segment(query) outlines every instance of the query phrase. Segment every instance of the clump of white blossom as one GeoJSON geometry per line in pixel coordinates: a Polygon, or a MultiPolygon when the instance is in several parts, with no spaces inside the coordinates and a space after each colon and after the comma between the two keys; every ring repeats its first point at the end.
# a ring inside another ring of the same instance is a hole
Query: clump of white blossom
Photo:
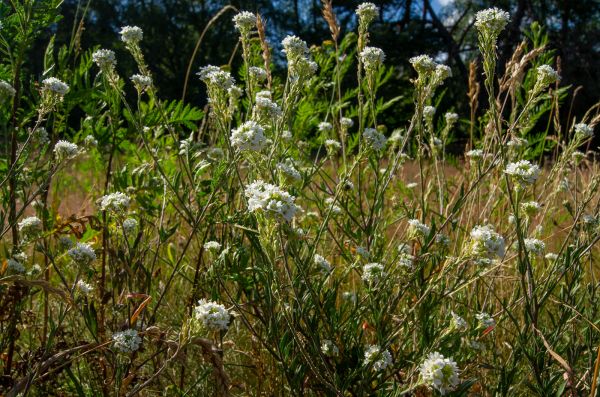
{"type": "Polygon", "coordinates": [[[8,99],[13,97],[16,93],[16,91],[12,85],[4,80],[0,80],[0,104],[5,102],[8,99]]]}
{"type": "Polygon", "coordinates": [[[198,301],[198,305],[194,309],[194,318],[200,322],[202,326],[211,331],[226,331],[228,328],[231,316],[224,306],[215,302],[202,299],[198,301]]]}
{"type": "Polygon", "coordinates": [[[337,346],[330,340],[326,340],[328,339],[322,341],[321,347],[321,351],[325,356],[330,357],[335,357],[339,355],[339,350],[337,346]]]}
{"type": "Polygon", "coordinates": [[[387,138],[380,132],[373,128],[366,128],[362,134],[363,138],[372,149],[379,151],[385,148],[387,142],[387,138]]]}
{"type": "Polygon", "coordinates": [[[437,65],[430,56],[426,55],[421,55],[410,58],[409,61],[414,69],[418,72],[419,76],[426,76],[435,71],[437,65]]]}
{"type": "Polygon", "coordinates": [[[256,94],[255,100],[255,104],[257,112],[261,115],[273,118],[279,117],[282,113],[281,109],[276,103],[271,100],[271,93],[268,91],[261,91],[256,94]]]}
{"type": "Polygon", "coordinates": [[[219,242],[215,241],[207,241],[203,246],[203,248],[207,251],[211,251],[216,252],[220,251],[222,246],[219,242]]]}
{"type": "Polygon", "coordinates": [[[319,266],[321,270],[325,273],[327,273],[331,272],[332,268],[332,267],[329,261],[322,256],[318,254],[314,254],[314,263],[318,266],[319,266]]]}
{"type": "Polygon", "coordinates": [[[92,54],[92,59],[101,70],[110,70],[114,68],[116,64],[116,59],[114,51],[106,49],[99,49],[92,54]]]}
{"type": "Polygon", "coordinates": [[[370,2],[364,2],[359,5],[356,10],[356,15],[357,13],[359,19],[359,23],[364,26],[368,26],[369,24],[379,16],[379,8],[374,4],[370,2]]]}
{"type": "Polygon", "coordinates": [[[536,214],[541,210],[541,206],[538,202],[534,201],[527,201],[529,202],[524,202],[520,204],[520,207],[523,212],[528,216],[532,216],[536,214]]]}
{"type": "Polygon", "coordinates": [[[475,20],[475,25],[481,35],[485,35],[495,40],[510,20],[510,15],[505,11],[494,7],[477,12],[475,20]]]}
{"type": "Polygon", "coordinates": [[[218,66],[209,65],[201,68],[197,75],[199,76],[200,80],[204,82],[210,89],[214,89],[222,91],[227,91],[233,86],[235,82],[233,78],[229,72],[220,69],[218,66]]]}
{"type": "Polygon", "coordinates": [[[583,123],[578,123],[574,125],[574,129],[576,136],[578,136],[582,138],[589,138],[594,136],[593,129],[592,127],[587,124],[583,123]]]}
{"type": "Polygon", "coordinates": [[[132,234],[137,229],[138,225],[138,221],[134,218],[128,218],[123,221],[122,226],[123,230],[125,234],[132,234]]]}
{"type": "Polygon", "coordinates": [[[136,26],[125,26],[121,28],[120,35],[122,41],[127,44],[131,45],[135,45],[142,41],[143,37],[143,30],[136,26]]]}
{"type": "Polygon", "coordinates": [[[363,270],[362,279],[366,282],[370,284],[376,284],[383,280],[386,276],[386,272],[384,270],[384,266],[379,263],[369,263],[363,266],[363,270]]]}
{"type": "Polygon", "coordinates": [[[488,328],[493,327],[497,324],[496,323],[493,317],[487,313],[483,312],[479,313],[475,316],[479,322],[479,323],[482,328],[488,328]]]}
{"type": "Polygon", "coordinates": [[[267,73],[264,68],[253,66],[251,66],[248,70],[249,76],[257,81],[263,81],[267,79],[267,73]]]}
{"type": "Polygon", "coordinates": [[[91,292],[95,289],[91,285],[82,280],[79,280],[76,285],[77,289],[80,291],[82,295],[87,296],[91,294],[91,292]]]}
{"type": "Polygon", "coordinates": [[[26,272],[26,268],[18,261],[12,258],[7,260],[7,269],[13,272],[13,273],[22,274],[26,272]]]}
{"type": "Polygon", "coordinates": [[[67,255],[78,265],[82,266],[86,266],[96,259],[96,255],[93,249],[90,244],[78,242],[75,246],[71,248],[67,251],[67,255]]]}
{"type": "Polygon", "coordinates": [[[545,249],[545,243],[542,241],[538,239],[534,238],[527,238],[525,239],[524,240],[524,245],[526,250],[530,253],[537,256],[541,256],[544,253],[545,249]]]}
{"type": "Polygon", "coordinates": [[[136,88],[139,92],[143,92],[149,89],[152,85],[153,81],[152,82],[152,77],[145,75],[139,74],[135,74],[131,76],[131,80],[136,88]]]}
{"type": "Polygon", "coordinates": [[[537,75],[537,79],[536,84],[540,89],[549,85],[559,80],[560,77],[557,71],[553,69],[550,65],[542,65],[536,68],[537,75]]]}
{"type": "Polygon", "coordinates": [[[443,396],[457,387],[460,381],[458,376],[459,370],[456,362],[450,358],[446,358],[441,354],[437,352],[432,352],[427,357],[420,367],[420,372],[423,382],[430,387],[436,389],[443,396]]]}
{"type": "Polygon", "coordinates": [[[276,168],[282,172],[286,176],[294,181],[298,181],[302,179],[302,176],[295,166],[293,159],[289,158],[283,162],[277,163],[276,168]]]}
{"type": "Polygon", "coordinates": [[[476,257],[492,258],[496,257],[503,258],[505,251],[505,242],[503,237],[495,231],[491,225],[487,225],[483,226],[475,226],[470,233],[471,239],[470,254],[476,257]]]}
{"type": "Polygon", "coordinates": [[[321,132],[327,132],[332,130],[333,128],[332,124],[328,122],[320,122],[318,125],[318,130],[321,132]]]}
{"type": "Polygon", "coordinates": [[[436,112],[436,108],[432,106],[425,106],[423,109],[423,115],[426,120],[431,120],[434,116],[436,112]]]}
{"type": "Polygon", "coordinates": [[[261,180],[257,180],[246,187],[245,194],[248,199],[248,208],[250,212],[260,212],[270,217],[280,220],[291,221],[299,209],[295,204],[295,198],[285,191],[274,185],[265,182],[261,180]]]}
{"type": "Polygon", "coordinates": [[[324,143],[325,147],[327,151],[328,155],[332,156],[338,153],[341,148],[341,145],[339,141],[332,139],[326,139],[324,143]]]}
{"type": "Polygon", "coordinates": [[[380,48],[372,47],[365,47],[360,54],[360,58],[366,71],[370,72],[374,72],[384,63],[385,59],[385,53],[380,48]]]}
{"type": "Polygon", "coordinates": [[[390,352],[387,350],[383,350],[377,345],[371,345],[366,349],[364,356],[364,361],[365,365],[371,366],[375,371],[381,371],[392,365],[393,361],[390,352]]]}
{"type": "Polygon", "coordinates": [[[121,192],[115,192],[104,196],[99,199],[98,203],[100,210],[105,211],[111,212],[116,214],[120,214],[127,210],[130,205],[130,198],[125,194],[121,192]]]}
{"type": "Polygon", "coordinates": [[[42,231],[42,222],[37,216],[31,216],[33,217],[28,217],[19,222],[18,227],[19,231],[26,236],[32,236],[37,234],[42,231]]]}
{"type": "Polygon", "coordinates": [[[58,161],[66,160],[67,159],[71,159],[75,157],[79,154],[79,149],[77,145],[73,143],[64,140],[60,140],[56,142],[53,151],[58,161]]]}
{"type": "Polygon", "coordinates": [[[509,163],[505,169],[505,173],[509,175],[518,183],[522,185],[532,184],[538,179],[540,172],[540,168],[527,160],[521,160],[514,163],[509,163]]]}
{"type": "Polygon", "coordinates": [[[53,77],[42,80],[42,91],[50,93],[55,95],[61,98],[69,91],[69,86],[57,78],[53,77]]]}
{"type": "Polygon", "coordinates": [[[460,331],[464,331],[467,329],[468,325],[466,321],[460,316],[454,312],[451,312],[451,326],[452,328],[460,331]]]}
{"type": "Polygon", "coordinates": [[[342,117],[340,120],[340,125],[345,129],[353,128],[354,122],[351,118],[346,117],[342,117]]]}
{"type": "Polygon", "coordinates": [[[248,34],[256,27],[257,19],[256,15],[248,11],[242,11],[233,17],[234,26],[244,35],[248,34]]]}
{"type": "Polygon", "coordinates": [[[231,145],[241,150],[246,150],[261,151],[266,145],[267,141],[265,136],[263,127],[253,120],[249,120],[237,128],[232,130],[231,138],[231,145]]]}
{"type": "Polygon", "coordinates": [[[481,149],[472,149],[472,150],[467,151],[465,155],[472,160],[479,160],[483,158],[484,154],[483,150],[481,149]]]}
{"type": "Polygon", "coordinates": [[[93,148],[97,146],[98,144],[98,142],[93,135],[87,135],[84,139],[84,146],[87,148],[93,148]]]}
{"type": "Polygon", "coordinates": [[[412,219],[408,221],[409,225],[409,230],[408,232],[410,236],[415,237],[426,237],[429,235],[431,228],[417,219],[412,219]]]}
{"type": "Polygon", "coordinates": [[[127,329],[127,330],[119,332],[114,333],[112,338],[114,348],[123,353],[131,353],[138,350],[140,345],[142,341],[138,334],[137,330],[133,329],[127,329]]]}

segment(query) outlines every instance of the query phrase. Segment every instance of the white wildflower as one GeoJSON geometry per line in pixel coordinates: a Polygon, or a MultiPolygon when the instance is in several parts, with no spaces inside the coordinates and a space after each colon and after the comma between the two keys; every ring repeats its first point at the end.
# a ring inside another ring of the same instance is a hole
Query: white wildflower
{"type": "Polygon", "coordinates": [[[241,150],[249,150],[258,151],[266,147],[267,141],[264,135],[264,129],[259,124],[251,120],[246,122],[236,129],[232,129],[231,140],[232,146],[239,148],[241,150]]]}
{"type": "Polygon", "coordinates": [[[476,16],[475,25],[478,30],[481,34],[488,35],[492,38],[495,39],[506,26],[510,19],[509,13],[495,7],[477,12],[476,16]]]}
{"type": "Polygon", "coordinates": [[[220,251],[222,246],[219,242],[215,241],[208,241],[203,246],[206,251],[211,251],[216,252],[220,251]]]}
{"type": "Polygon", "coordinates": [[[430,231],[430,227],[421,222],[417,219],[412,219],[408,221],[409,225],[409,235],[413,236],[417,236],[426,237],[429,235],[430,231]]]}
{"type": "Polygon", "coordinates": [[[76,285],[77,289],[84,295],[86,296],[90,294],[95,289],[91,285],[82,280],[79,280],[76,285]]]}
{"type": "Polygon", "coordinates": [[[117,214],[124,213],[130,205],[130,198],[125,194],[121,192],[114,192],[116,193],[111,193],[102,197],[98,200],[98,204],[101,211],[108,211],[117,214]]]}
{"type": "Polygon", "coordinates": [[[65,83],[58,79],[54,77],[50,77],[42,81],[42,90],[45,92],[49,92],[57,95],[60,97],[64,97],[69,90],[69,86],[65,83]]]}
{"type": "Polygon", "coordinates": [[[115,67],[116,63],[116,59],[114,51],[106,49],[99,49],[92,54],[92,59],[97,65],[101,70],[109,70],[115,67]]]}
{"type": "Polygon", "coordinates": [[[541,206],[538,202],[534,201],[528,201],[530,202],[525,202],[521,203],[520,207],[523,212],[527,215],[532,216],[536,214],[541,210],[541,206]]]}
{"type": "Polygon", "coordinates": [[[461,317],[454,312],[452,310],[451,315],[452,319],[451,320],[451,326],[452,328],[460,331],[464,331],[467,329],[468,325],[466,321],[461,317]]]}
{"type": "Polygon", "coordinates": [[[337,140],[331,139],[327,139],[324,143],[325,146],[328,154],[329,155],[331,156],[336,154],[341,148],[341,144],[337,140]]]}
{"type": "Polygon", "coordinates": [[[384,63],[385,59],[385,53],[380,48],[372,47],[365,47],[360,54],[360,58],[363,64],[365,70],[370,71],[375,71],[384,63]]]}
{"type": "Polygon", "coordinates": [[[256,15],[248,11],[241,11],[233,17],[233,21],[236,28],[243,34],[247,34],[253,30],[256,27],[257,19],[256,15]]]}
{"type": "Polygon", "coordinates": [[[359,5],[356,10],[356,14],[358,15],[359,19],[359,23],[364,26],[368,25],[379,16],[379,8],[374,4],[370,2],[364,2],[359,5]]]}
{"type": "Polygon", "coordinates": [[[141,91],[141,92],[145,91],[151,87],[153,83],[152,77],[144,75],[139,74],[135,74],[131,76],[131,80],[134,84],[137,90],[141,91]]]}
{"type": "Polygon", "coordinates": [[[374,150],[379,151],[385,148],[387,142],[387,138],[380,132],[373,128],[365,128],[362,136],[369,146],[373,148],[374,150]]]}
{"type": "Polygon", "coordinates": [[[4,102],[8,99],[14,97],[15,93],[16,95],[16,90],[14,89],[12,85],[4,80],[0,80],[0,104],[4,102]]]}
{"type": "Polygon", "coordinates": [[[224,306],[215,302],[204,300],[206,299],[200,299],[194,310],[194,317],[206,328],[211,331],[226,331],[228,328],[231,316],[224,306]]]}
{"type": "Polygon", "coordinates": [[[480,326],[487,329],[487,328],[494,327],[496,324],[494,318],[487,313],[481,312],[483,313],[479,313],[475,316],[479,322],[480,326]]]}
{"type": "Polygon", "coordinates": [[[123,221],[122,227],[125,234],[129,234],[134,233],[138,226],[138,221],[134,218],[128,218],[123,221]]]}
{"type": "Polygon", "coordinates": [[[352,128],[354,124],[354,121],[350,118],[346,117],[342,117],[340,120],[340,123],[343,128],[346,129],[352,128]]]}
{"type": "Polygon", "coordinates": [[[330,340],[323,340],[321,346],[321,351],[325,356],[330,357],[335,357],[339,355],[339,350],[337,346],[330,340]]]}
{"type": "Polygon", "coordinates": [[[58,161],[67,159],[71,159],[75,157],[79,154],[79,149],[77,145],[73,143],[63,140],[59,140],[55,145],[53,151],[58,161]]]}
{"type": "Polygon", "coordinates": [[[384,270],[384,266],[379,263],[369,263],[363,266],[363,270],[362,279],[366,282],[370,284],[376,284],[383,280],[386,276],[386,272],[384,270]]]}
{"type": "Polygon", "coordinates": [[[293,161],[290,157],[284,161],[286,162],[281,162],[276,165],[276,168],[280,171],[286,176],[295,181],[298,181],[302,179],[302,176],[298,170],[297,170],[293,161]]]}
{"type": "Polygon", "coordinates": [[[420,75],[427,75],[435,71],[437,65],[430,56],[426,55],[421,55],[410,58],[409,61],[413,67],[418,73],[420,75]]]}
{"type": "Polygon", "coordinates": [[[525,239],[524,240],[524,244],[525,248],[528,252],[533,254],[539,256],[543,254],[545,249],[545,243],[542,241],[538,239],[532,238],[527,238],[525,239]]]}
{"type": "Polygon", "coordinates": [[[430,387],[436,389],[442,396],[455,389],[458,385],[460,381],[458,376],[459,370],[456,362],[450,358],[446,358],[438,352],[434,352],[429,354],[423,363],[420,367],[420,372],[423,382],[430,387]]]}
{"type": "Polygon", "coordinates": [[[536,165],[531,164],[528,160],[521,160],[515,163],[509,163],[506,168],[505,173],[509,175],[515,179],[519,184],[531,184],[535,182],[538,178],[540,173],[540,168],[536,165]]]}
{"type": "Polygon", "coordinates": [[[256,80],[257,81],[263,81],[267,79],[267,73],[264,68],[253,66],[251,66],[248,70],[250,77],[256,80]]]}
{"type": "Polygon", "coordinates": [[[333,128],[332,124],[328,122],[320,122],[318,125],[318,130],[321,132],[327,132],[332,130],[333,128]]]}
{"type": "Polygon", "coordinates": [[[325,273],[330,273],[332,269],[332,267],[329,261],[322,256],[318,254],[314,254],[314,263],[319,266],[321,270],[325,273]]]}
{"type": "Polygon", "coordinates": [[[75,247],[72,248],[67,251],[67,255],[78,265],[82,266],[86,266],[96,259],[96,255],[93,249],[90,244],[78,242],[75,247]]]}
{"type": "Polygon", "coordinates": [[[576,136],[579,136],[583,138],[589,138],[594,136],[594,132],[592,127],[587,124],[583,123],[579,123],[574,125],[574,129],[576,136]]]}
{"type": "Polygon", "coordinates": [[[472,230],[470,234],[472,242],[471,243],[471,254],[476,257],[483,257],[491,259],[495,256],[502,258],[505,252],[505,243],[504,239],[500,234],[496,233],[491,225],[484,226],[475,226],[472,230]]]}
{"type": "Polygon", "coordinates": [[[22,274],[26,272],[26,268],[18,261],[14,259],[8,259],[7,262],[7,269],[12,271],[13,273],[22,274]]]}
{"type": "Polygon", "coordinates": [[[32,236],[42,231],[42,222],[37,216],[31,216],[33,217],[28,217],[24,219],[18,224],[18,228],[20,232],[27,236],[32,236]]]}
{"type": "Polygon", "coordinates": [[[131,45],[135,45],[139,43],[143,38],[143,30],[136,26],[123,26],[120,31],[121,39],[124,43],[131,45]]]}
{"type": "Polygon", "coordinates": [[[127,329],[127,330],[113,334],[113,346],[119,351],[123,353],[131,353],[139,349],[139,347],[142,341],[138,334],[137,330],[133,329],[127,329]]]}
{"type": "Polygon", "coordinates": [[[306,42],[297,37],[298,36],[288,35],[282,42],[283,50],[281,51],[286,54],[288,61],[303,57],[308,53],[308,48],[306,42]]]}
{"type": "Polygon", "coordinates": [[[366,349],[364,356],[364,361],[365,365],[370,365],[376,371],[381,371],[392,365],[393,362],[392,357],[388,350],[381,351],[380,347],[377,345],[371,345],[366,349]]]}
{"type": "Polygon", "coordinates": [[[270,184],[260,180],[252,183],[246,187],[245,195],[248,199],[248,207],[250,212],[263,212],[266,216],[273,217],[279,220],[291,221],[299,209],[294,203],[295,198],[285,191],[276,186],[270,184]]]}

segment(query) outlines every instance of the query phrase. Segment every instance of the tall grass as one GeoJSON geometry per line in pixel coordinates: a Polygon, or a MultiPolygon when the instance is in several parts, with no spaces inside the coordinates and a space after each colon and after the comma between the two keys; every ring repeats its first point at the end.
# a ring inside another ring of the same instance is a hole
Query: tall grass
{"type": "Polygon", "coordinates": [[[597,395],[600,362],[597,263],[600,226],[599,174],[589,146],[600,117],[596,103],[582,119],[560,124],[567,87],[562,87],[542,28],[535,24],[498,77],[496,42],[510,16],[498,9],[483,10],[476,18],[482,61],[471,65],[469,116],[439,112],[439,90],[452,71],[426,55],[412,58],[414,91],[385,99],[377,93],[394,72],[380,49],[369,46],[369,26],[379,13],[369,2],[358,7],[358,32],[342,36],[330,1],[322,2],[331,37],[317,48],[292,35],[282,40],[288,73],[276,73],[263,19],[244,11],[232,18],[240,36],[241,68],[207,66],[200,69],[195,84],[205,84],[210,105],[201,110],[189,103],[161,99],[140,46],[144,33],[137,27],[123,27],[120,38],[140,69],[133,77],[120,76],[112,50],[78,49],[79,28],[74,28],[73,44],[56,49],[50,40],[41,77],[28,75],[27,52],[40,33],[59,20],[59,0],[25,1],[1,5],[0,123],[6,154],[0,163],[2,266],[0,270],[0,394],[5,395],[325,395],[330,396],[405,395],[597,395]],[[402,125],[383,126],[380,116],[403,96],[413,96],[414,115],[402,125]],[[471,138],[459,157],[447,151],[459,126],[471,138]],[[477,75],[483,72],[487,109],[481,109],[477,75]],[[345,89],[356,72],[357,87],[345,89]]]}

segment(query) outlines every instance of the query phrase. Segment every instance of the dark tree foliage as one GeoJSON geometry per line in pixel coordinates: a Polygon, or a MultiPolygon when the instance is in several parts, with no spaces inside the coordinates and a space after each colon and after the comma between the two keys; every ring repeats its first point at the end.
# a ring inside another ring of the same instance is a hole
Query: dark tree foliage
{"type": "MultiPolygon", "coordinates": [[[[372,45],[381,47],[387,55],[386,64],[397,66],[397,72],[387,88],[391,93],[408,92],[411,71],[407,60],[412,56],[427,53],[450,65],[455,76],[448,85],[441,106],[467,112],[466,90],[468,62],[476,56],[476,33],[473,24],[474,13],[489,6],[498,6],[511,12],[511,22],[499,45],[500,69],[523,37],[523,31],[534,21],[539,21],[548,31],[551,46],[561,58],[560,66],[564,85],[582,85],[575,102],[575,114],[583,112],[585,106],[598,100],[600,89],[599,31],[600,19],[600,3],[596,0],[565,1],[561,0],[455,0],[443,7],[435,0],[371,0],[382,9],[380,18],[371,30],[372,45]]],[[[78,44],[83,48],[98,46],[115,50],[119,60],[119,68],[125,77],[135,68],[119,40],[117,32],[123,25],[137,25],[143,28],[145,35],[143,47],[161,93],[166,98],[181,98],[186,70],[199,37],[211,18],[228,4],[240,9],[260,12],[265,19],[276,62],[282,67],[279,43],[286,34],[296,34],[311,44],[319,45],[330,36],[327,26],[321,15],[321,0],[65,0],[62,10],[65,18],[56,26],[57,44],[68,43],[74,32],[81,32],[78,44]],[[76,24],[85,15],[81,26],[76,24]]],[[[239,62],[239,53],[231,58],[238,39],[231,20],[235,11],[229,10],[208,29],[193,64],[187,99],[199,105],[204,102],[202,88],[194,74],[199,67],[208,63],[222,65],[232,61],[234,66],[239,62]]],[[[360,0],[334,1],[334,9],[344,34],[356,28],[354,11],[360,0]]],[[[396,108],[397,120],[407,119],[411,101],[409,94],[396,108]]],[[[34,63],[30,66],[40,69],[41,65],[34,63]]]]}

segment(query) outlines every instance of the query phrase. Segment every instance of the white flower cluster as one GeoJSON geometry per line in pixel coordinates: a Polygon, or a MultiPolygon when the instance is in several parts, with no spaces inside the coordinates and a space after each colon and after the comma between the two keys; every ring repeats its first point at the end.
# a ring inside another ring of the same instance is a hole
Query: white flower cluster
{"type": "Polygon", "coordinates": [[[283,48],[282,52],[285,53],[289,61],[292,59],[303,57],[308,54],[308,47],[305,41],[302,40],[296,36],[292,35],[288,35],[283,39],[282,44],[283,48]]]}
{"type": "Polygon", "coordinates": [[[67,251],[67,255],[78,265],[82,266],[86,266],[96,259],[96,255],[93,249],[90,244],[78,242],[75,247],[72,248],[67,251]]]}
{"type": "Polygon", "coordinates": [[[364,26],[368,25],[379,16],[379,8],[374,4],[370,2],[366,2],[361,4],[357,7],[356,12],[359,18],[359,23],[364,26]]]}
{"type": "Polygon", "coordinates": [[[559,80],[560,78],[558,72],[553,69],[550,65],[542,65],[536,68],[537,74],[537,79],[536,84],[541,88],[545,87],[559,80]]]}
{"type": "Polygon", "coordinates": [[[236,147],[241,150],[246,150],[261,151],[266,145],[267,141],[264,135],[264,129],[256,122],[252,120],[246,122],[239,127],[233,130],[230,138],[232,146],[236,147]]]}
{"type": "Polygon", "coordinates": [[[364,356],[364,361],[365,365],[370,365],[376,371],[381,371],[392,365],[393,361],[390,352],[386,350],[381,351],[381,348],[377,345],[371,345],[366,349],[364,356]]]}
{"type": "Polygon", "coordinates": [[[531,163],[527,160],[521,160],[515,163],[509,163],[505,169],[505,173],[509,175],[515,179],[518,183],[524,185],[529,184],[533,184],[538,178],[540,173],[540,169],[538,166],[531,163]]]}
{"type": "Polygon", "coordinates": [[[54,77],[50,77],[42,81],[42,91],[52,93],[57,95],[60,97],[64,97],[69,90],[69,86],[65,83],[58,79],[54,77]]]}
{"type": "Polygon", "coordinates": [[[92,59],[97,65],[101,70],[108,70],[114,68],[116,64],[116,59],[114,51],[106,49],[99,49],[92,54],[92,59]]]}
{"type": "Polygon", "coordinates": [[[541,210],[541,206],[538,202],[534,201],[528,201],[530,202],[525,202],[521,203],[520,207],[523,212],[527,215],[532,216],[536,214],[541,210]]]}
{"type": "Polygon", "coordinates": [[[492,258],[495,256],[502,258],[505,252],[505,242],[503,237],[495,231],[491,225],[484,226],[475,226],[472,230],[470,234],[472,242],[471,247],[471,254],[476,257],[492,258]]]}
{"type": "Polygon", "coordinates": [[[76,285],[77,289],[84,295],[87,296],[95,289],[91,285],[82,280],[79,280],[76,285]]]}
{"type": "Polygon", "coordinates": [[[377,284],[386,277],[386,273],[382,264],[378,263],[369,263],[363,266],[363,270],[362,279],[366,282],[370,284],[377,284]]]}
{"type": "Polygon", "coordinates": [[[59,140],[55,145],[53,151],[58,161],[61,161],[67,159],[71,159],[75,157],[79,154],[79,149],[77,145],[73,143],[63,140],[59,140]]]}
{"type": "Polygon", "coordinates": [[[354,123],[352,119],[347,117],[343,117],[340,119],[340,123],[341,125],[344,129],[348,129],[353,127],[354,123]]]}
{"type": "Polygon", "coordinates": [[[285,191],[274,185],[265,182],[260,179],[247,186],[245,194],[248,199],[248,207],[250,212],[263,212],[266,216],[274,218],[278,220],[282,219],[289,222],[295,215],[299,208],[294,204],[295,198],[285,191]]]}
{"type": "Polygon", "coordinates": [[[428,75],[436,70],[437,65],[430,56],[426,55],[421,55],[410,58],[409,61],[415,70],[421,75],[428,75]]]}
{"type": "Polygon", "coordinates": [[[257,81],[263,81],[267,79],[267,73],[264,68],[253,66],[251,66],[248,70],[249,76],[253,79],[257,81]]]}
{"type": "Polygon", "coordinates": [[[414,266],[414,262],[415,258],[414,256],[408,253],[404,252],[400,252],[398,259],[398,265],[402,267],[404,267],[410,270],[412,270],[414,266]]]}
{"type": "Polygon", "coordinates": [[[20,232],[27,236],[31,236],[36,234],[42,231],[42,222],[37,216],[31,216],[33,217],[28,217],[24,219],[18,224],[18,228],[20,232]]]}
{"type": "Polygon", "coordinates": [[[206,299],[200,299],[194,310],[195,319],[199,321],[205,328],[211,331],[226,331],[228,328],[231,316],[224,306],[215,302],[204,300],[206,299]]]}
{"type": "Polygon", "coordinates": [[[135,74],[131,76],[131,80],[134,84],[136,88],[137,89],[142,92],[147,90],[147,89],[151,87],[153,82],[152,77],[144,75],[139,74],[135,74]]]}
{"type": "Polygon", "coordinates": [[[479,149],[475,149],[468,151],[465,155],[471,159],[474,160],[478,160],[483,158],[484,154],[483,150],[479,149]]]}
{"type": "Polygon", "coordinates": [[[326,139],[324,143],[325,147],[327,151],[328,155],[332,156],[336,154],[341,149],[341,145],[339,141],[332,139],[326,139]]]}
{"type": "Polygon", "coordinates": [[[330,340],[323,340],[321,346],[321,351],[325,356],[330,357],[335,357],[339,355],[339,350],[337,346],[330,340]]]}
{"type": "Polygon", "coordinates": [[[475,316],[479,322],[480,326],[484,328],[488,328],[493,327],[497,324],[496,323],[493,317],[487,313],[481,312],[483,313],[479,313],[475,316]]]}
{"type": "Polygon", "coordinates": [[[318,130],[321,132],[327,132],[332,130],[333,128],[332,124],[324,121],[325,122],[320,122],[318,125],[318,130]]]}
{"type": "Polygon", "coordinates": [[[131,353],[139,349],[139,347],[142,341],[135,329],[127,329],[127,330],[113,334],[113,344],[114,348],[123,353],[131,353]]]}
{"type": "Polygon", "coordinates": [[[234,86],[235,81],[234,80],[230,73],[222,70],[218,66],[209,65],[201,68],[197,74],[201,80],[210,88],[215,88],[220,90],[227,91],[234,86]]]}
{"type": "Polygon", "coordinates": [[[18,261],[12,258],[7,260],[7,269],[13,272],[14,273],[21,274],[26,272],[26,268],[18,261]]]}
{"type": "Polygon", "coordinates": [[[134,218],[128,218],[123,221],[122,226],[123,230],[125,234],[132,234],[137,229],[138,225],[138,221],[134,218]]]}
{"type": "Polygon", "coordinates": [[[276,168],[280,171],[286,176],[295,181],[298,181],[302,179],[302,175],[300,173],[296,168],[295,163],[294,165],[293,159],[289,158],[283,162],[277,163],[276,168]]]}
{"type": "Polygon", "coordinates": [[[593,128],[587,124],[583,123],[578,123],[574,125],[574,130],[576,135],[581,137],[584,138],[589,138],[594,136],[593,128]]]}
{"type": "Polygon", "coordinates": [[[420,371],[421,377],[424,383],[438,391],[442,396],[456,388],[460,381],[458,377],[459,370],[456,362],[450,358],[446,358],[438,352],[434,352],[429,354],[420,367],[420,371]]]}
{"type": "Polygon", "coordinates": [[[258,114],[266,116],[270,118],[276,118],[281,116],[282,112],[281,108],[276,103],[272,101],[270,91],[261,91],[256,94],[255,100],[255,104],[258,114]]]}
{"type": "Polygon", "coordinates": [[[130,198],[125,194],[121,192],[114,192],[116,193],[111,193],[102,197],[98,201],[98,205],[102,211],[108,211],[117,214],[124,213],[130,205],[130,198]]]}
{"type": "Polygon", "coordinates": [[[92,148],[97,146],[98,144],[98,142],[93,135],[87,135],[84,139],[84,146],[87,148],[92,148]]]}
{"type": "Polygon", "coordinates": [[[318,254],[314,254],[314,263],[319,266],[321,270],[325,273],[330,273],[332,269],[332,267],[329,261],[322,256],[318,254]]]}
{"type": "Polygon", "coordinates": [[[417,219],[412,219],[408,221],[409,225],[409,235],[414,236],[427,237],[431,231],[430,227],[423,223],[417,219]]]}
{"type": "Polygon", "coordinates": [[[380,132],[373,128],[365,128],[365,129],[362,135],[364,139],[368,144],[372,148],[377,151],[383,150],[385,147],[387,142],[387,138],[380,132]]]}
{"type": "Polygon", "coordinates": [[[143,38],[143,30],[136,26],[123,26],[120,31],[121,39],[124,43],[131,45],[135,45],[139,43],[143,38]]]}
{"type": "Polygon", "coordinates": [[[385,61],[385,53],[380,48],[372,47],[365,47],[360,54],[360,58],[364,66],[365,70],[373,72],[377,70],[385,61]]]}
{"type": "Polygon", "coordinates": [[[257,19],[256,15],[248,11],[242,11],[233,17],[233,21],[236,28],[244,35],[249,33],[256,27],[257,19]]]}
{"type": "Polygon", "coordinates": [[[39,127],[31,131],[31,137],[33,141],[34,142],[42,146],[50,143],[50,138],[46,128],[42,127],[39,127]]]}
{"type": "Polygon", "coordinates": [[[506,26],[510,19],[509,13],[495,7],[477,12],[475,20],[475,25],[479,32],[484,35],[488,35],[492,38],[495,39],[506,26]]]}
{"type": "Polygon", "coordinates": [[[216,251],[214,252],[220,251],[222,246],[219,242],[215,241],[207,241],[203,246],[203,248],[207,251],[216,251]]]}
{"type": "Polygon", "coordinates": [[[526,250],[530,253],[537,256],[541,256],[544,253],[545,249],[545,243],[542,241],[538,239],[534,238],[527,238],[525,239],[524,240],[524,245],[526,250]]]}
{"type": "Polygon", "coordinates": [[[16,93],[16,91],[11,84],[7,82],[4,80],[0,80],[0,103],[2,103],[8,99],[13,97],[16,93]]]}
{"type": "Polygon", "coordinates": [[[431,120],[435,114],[436,112],[436,108],[432,106],[425,106],[423,109],[423,115],[425,119],[431,120]]]}
{"type": "Polygon", "coordinates": [[[445,115],[445,119],[447,124],[450,125],[452,125],[458,121],[459,117],[457,113],[447,112],[445,115]]]}
{"type": "Polygon", "coordinates": [[[460,316],[453,312],[451,312],[451,327],[455,329],[460,331],[464,331],[467,329],[468,325],[466,321],[460,316]]]}

